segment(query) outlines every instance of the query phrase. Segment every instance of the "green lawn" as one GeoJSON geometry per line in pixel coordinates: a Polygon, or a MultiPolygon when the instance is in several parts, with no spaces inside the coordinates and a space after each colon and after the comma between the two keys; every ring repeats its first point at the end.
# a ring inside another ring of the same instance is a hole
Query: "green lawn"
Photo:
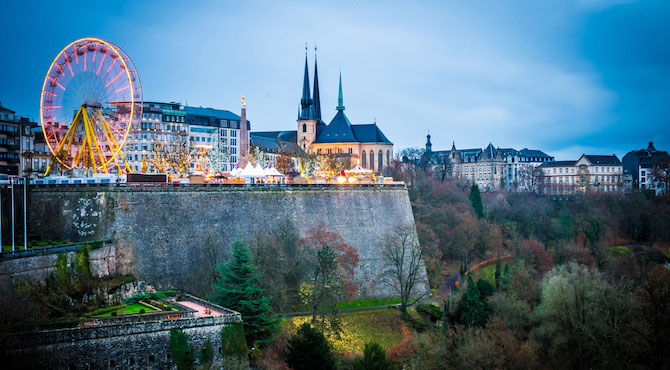
{"type": "MultiPolygon", "coordinates": [[[[472,273],[472,277],[475,282],[479,279],[483,279],[486,280],[493,285],[495,285],[495,273],[496,265],[497,264],[493,263],[489,265],[479,269],[472,273]]],[[[507,263],[503,262],[501,265],[501,275],[504,270],[504,268],[507,263]]]]}
{"type": "Polygon", "coordinates": [[[359,300],[339,302],[337,305],[337,309],[346,309],[361,308],[381,306],[385,306],[397,304],[401,303],[400,299],[392,298],[385,299],[381,299],[359,300]]]}
{"type": "MultiPolygon", "coordinates": [[[[12,250],[12,246],[10,245],[3,245],[3,251],[6,252],[11,252],[12,250]]],[[[22,244],[15,244],[15,248],[17,251],[20,250],[24,250],[24,245],[22,244]]]]}
{"type": "Polygon", "coordinates": [[[134,304],[125,305],[121,308],[105,312],[98,315],[92,317],[111,317],[113,312],[116,312],[116,315],[126,315],[139,314],[141,309],[144,309],[144,313],[148,313],[157,312],[157,310],[151,308],[146,305],[139,303],[132,303],[134,304]]]}
{"type": "MultiPolygon", "coordinates": [[[[379,343],[382,347],[386,349],[396,345],[410,332],[401,319],[399,311],[394,309],[382,309],[371,311],[342,313],[337,316],[341,319],[343,332],[338,336],[334,334],[327,329],[325,334],[335,351],[341,353],[351,353],[362,354],[365,344],[372,341],[379,343]]],[[[302,324],[311,320],[311,317],[294,317],[284,319],[282,323],[283,330],[292,333],[302,324]]]]}

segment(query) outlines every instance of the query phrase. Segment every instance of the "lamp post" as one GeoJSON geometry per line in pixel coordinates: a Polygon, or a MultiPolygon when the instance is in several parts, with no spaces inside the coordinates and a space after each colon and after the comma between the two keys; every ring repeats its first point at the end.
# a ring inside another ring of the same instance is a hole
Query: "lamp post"
{"type": "Polygon", "coordinates": [[[14,178],[10,177],[11,200],[11,232],[12,248],[12,252],[15,252],[15,235],[14,224],[15,220],[14,219],[15,215],[14,206],[14,178]]]}

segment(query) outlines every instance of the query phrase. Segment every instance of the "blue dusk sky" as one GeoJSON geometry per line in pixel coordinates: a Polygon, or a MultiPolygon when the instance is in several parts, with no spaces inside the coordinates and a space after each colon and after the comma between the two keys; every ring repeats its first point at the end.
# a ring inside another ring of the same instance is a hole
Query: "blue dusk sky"
{"type": "MultiPolygon", "coordinates": [[[[330,121],[337,105],[337,77],[341,68],[346,112],[352,123],[371,123],[375,119],[397,149],[424,145],[426,132],[430,131],[434,149],[449,149],[453,140],[459,148],[486,146],[490,141],[497,147],[538,148],[560,159],[575,159],[582,153],[620,155],[654,141],[658,149],[670,150],[670,1],[577,0],[543,1],[279,1],[1,1],[0,44],[0,102],[21,115],[38,118],[40,88],[51,61],[64,46],[80,37],[99,37],[119,45],[132,58],[140,73],[145,101],[171,101],[239,111],[241,94],[246,96],[252,130],[294,129],[302,83],[305,41],[318,46],[319,73],[324,120],[330,121]]],[[[310,52],[310,70],[312,74],[314,54],[310,52]]]]}

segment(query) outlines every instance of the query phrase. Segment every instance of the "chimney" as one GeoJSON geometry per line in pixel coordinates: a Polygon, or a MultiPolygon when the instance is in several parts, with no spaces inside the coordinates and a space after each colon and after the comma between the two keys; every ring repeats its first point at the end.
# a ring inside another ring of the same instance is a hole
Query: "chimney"
{"type": "Polygon", "coordinates": [[[240,157],[238,163],[243,164],[248,160],[249,144],[249,134],[247,126],[246,111],[246,105],[245,98],[241,96],[242,100],[240,127],[240,157]]]}

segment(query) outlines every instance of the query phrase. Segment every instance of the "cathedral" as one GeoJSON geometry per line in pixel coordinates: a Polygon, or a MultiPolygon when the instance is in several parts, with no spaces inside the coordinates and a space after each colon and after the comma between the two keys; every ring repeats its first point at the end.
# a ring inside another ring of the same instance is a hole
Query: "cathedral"
{"type": "Polygon", "coordinates": [[[350,158],[352,165],[359,164],[365,168],[378,172],[389,166],[393,158],[393,145],[378,127],[376,122],[369,124],[352,124],[344,112],[342,81],[341,74],[339,81],[338,102],[335,115],[327,125],[322,117],[319,88],[318,71],[316,55],[314,61],[314,73],[313,86],[310,82],[308,60],[306,55],[302,92],[298,110],[297,125],[297,130],[289,131],[251,132],[251,146],[257,146],[268,153],[276,153],[287,148],[294,148],[298,147],[302,150],[319,155],[326,155],[330,154],[350,158]]]}

